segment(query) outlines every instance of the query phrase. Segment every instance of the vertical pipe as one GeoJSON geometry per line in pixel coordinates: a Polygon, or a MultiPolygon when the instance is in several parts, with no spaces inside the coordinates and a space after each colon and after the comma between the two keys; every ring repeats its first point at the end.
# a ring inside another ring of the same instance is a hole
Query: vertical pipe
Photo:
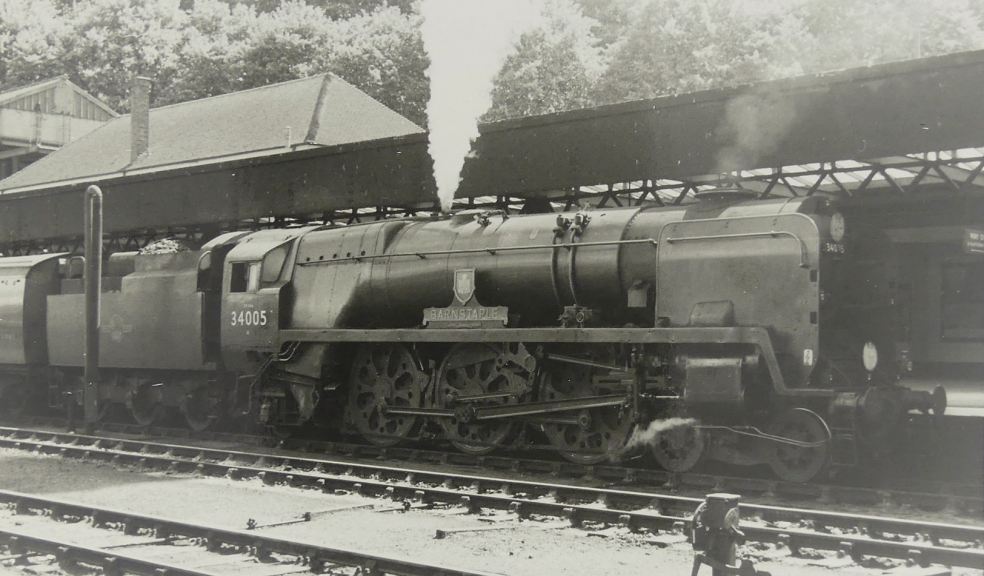
{"type": "Polygon", "coordinates": [[[102,191],[98,186],[92,185],[86,189],[84,199],[84,253],[85,257],[84,276],[85,297],[84,366],[84,388],[83,392],[84,418],[86,424],[91,424],[98,420],[99,408],[98,404],[100,313],[102,246],[102,191]]]}

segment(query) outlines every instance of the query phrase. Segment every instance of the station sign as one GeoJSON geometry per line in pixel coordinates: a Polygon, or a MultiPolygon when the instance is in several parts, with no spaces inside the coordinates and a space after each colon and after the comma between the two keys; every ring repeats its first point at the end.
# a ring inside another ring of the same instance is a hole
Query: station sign
{"type": "Polygon", "coordinates": [[[963,249],[965,253],[972,254],[984,254],[984,229],[966,228],[963,235],[963,249]]]}

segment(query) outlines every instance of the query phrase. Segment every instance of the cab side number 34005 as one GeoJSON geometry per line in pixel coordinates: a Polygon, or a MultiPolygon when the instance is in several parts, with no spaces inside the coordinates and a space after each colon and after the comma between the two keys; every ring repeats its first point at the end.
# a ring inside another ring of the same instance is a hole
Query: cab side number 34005
{"type": "Polygon", "coordinates": [[[267,310],[241,310],[231,312],[231,326],[264,326],[268,324],[267,310]]]}

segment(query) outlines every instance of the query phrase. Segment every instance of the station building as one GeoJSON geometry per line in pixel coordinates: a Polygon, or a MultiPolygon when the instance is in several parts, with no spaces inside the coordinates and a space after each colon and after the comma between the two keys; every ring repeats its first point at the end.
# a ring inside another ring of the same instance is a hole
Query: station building
{"type": "Polygon", "coordinates": [[[50,153],[82,137],[118,115],[113,109],[69,80],[67,76],[64,75],[27,85],[0,90],[0,179],[5,178],[50,153]]]}

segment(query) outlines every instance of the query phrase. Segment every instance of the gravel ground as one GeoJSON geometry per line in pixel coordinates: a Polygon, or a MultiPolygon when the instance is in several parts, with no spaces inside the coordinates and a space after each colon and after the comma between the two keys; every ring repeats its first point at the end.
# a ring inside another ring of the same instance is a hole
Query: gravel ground
{"type": "MultiPolygon", "coordinates": [[[[690,574],[692,551],[681,535],[636,534],[620,528],[571,529],[557,519],[519,521],[505,512],[469,516],[459,509],[394,511],[392,502],[350,495],[332,495],[286,487],[266,486],[258,481],[236,481],[220,478],[199,478],[187,475],[117,469],[108,464],[82,462],[0,448],[0,488],[114,508],[243,530],[251,518],[260,524],[291,520],[308,511],[314,514],[312,521],[262,530],[267,534],[329,546],[355,549],[478,570],[522,576],[561,574],[573,576],[679,574],[690,574]],[[436,530],[476,530],[480,531],[450,533],[444,539],[435,539],[436,530]]],[[[750,552],[762,561],[758,566],[775,574],[811,575],[871,575],[884,573],[884,567],[860,568],[843,559],[806,560],[783,558],[771,548],[750,552]],[[779,555],[779,562],[768,561],[779,555]]],[[[0,525],[23,521],[5,514],[0,517],[0,525]]]]}

